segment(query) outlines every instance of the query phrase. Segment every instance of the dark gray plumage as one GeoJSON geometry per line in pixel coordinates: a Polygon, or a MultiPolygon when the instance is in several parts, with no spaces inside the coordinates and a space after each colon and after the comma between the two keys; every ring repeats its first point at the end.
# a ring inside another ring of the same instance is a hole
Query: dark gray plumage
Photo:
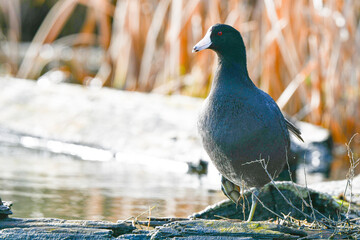
{"type": "Polygon", "coordinates": [[[285,165],[290,143],[288,128],[301,139],[300,131],[285,119],[274,100],[266,93],[256,87],[248,76],[246,61],[246,52],[243,40],[239,32],[230,26],[222,24],[216,24],[210,28],[204,38],[194,47],[193,53],[204,49],[212,49],[217,53],[219,60],[218,66],[209,95],[205,101],[198,120],[198,128],[204,147],[212,161],[223,176],[234,184],[240,186],[245,183],[247,187],[253,187],[260,188],[271,181],[260,162],[255,160],[264,159],[267,166],[267,170],[273,178],[277,177],[285,165]]]}

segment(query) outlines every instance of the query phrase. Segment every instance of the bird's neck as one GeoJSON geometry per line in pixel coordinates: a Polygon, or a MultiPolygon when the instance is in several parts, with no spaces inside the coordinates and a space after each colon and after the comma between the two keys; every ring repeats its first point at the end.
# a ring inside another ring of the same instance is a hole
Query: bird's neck
{"type": "Polygon", "coordinates": [[[249,77],[246,64],[246,60],[242,61],[243,58],[238,60],[239,59],[233,58],[229,59],[225,58],[218,53],[218,58],[219,60],[217,70],[213,81],[212,90],[221,89],[232,89],[236,91],[240,91],[245,90],[256,87],[249,77]]]}

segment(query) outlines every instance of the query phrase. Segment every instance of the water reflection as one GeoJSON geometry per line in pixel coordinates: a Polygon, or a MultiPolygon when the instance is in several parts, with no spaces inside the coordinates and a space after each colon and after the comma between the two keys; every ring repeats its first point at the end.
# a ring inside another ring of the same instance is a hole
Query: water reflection
{"type": "MultiPolygon", "coordinates": [[[[150,215],[159,217],[164,216],[185,217],[196,211],[200,211],[210,204],[217,202],[225,198],[218,190],[218,176],[211,175],[201,179],[194,175],[189,175],[175,169],[167,169],[167,171],[156,171],[156,168],[131,162],[131,158],[120,161],[94,162],[79,160],[64,156],[10,147],[0,147],[0,195],[3,200],[10,200],[14,202],[13,211],[15,217],[52,217],[70,219],[77,219],[108,220],[113,221],[137,216],[153,207],[150,215]]],[[[147,217],[149,213],[144,213],[143,218],[147,217]]]]}

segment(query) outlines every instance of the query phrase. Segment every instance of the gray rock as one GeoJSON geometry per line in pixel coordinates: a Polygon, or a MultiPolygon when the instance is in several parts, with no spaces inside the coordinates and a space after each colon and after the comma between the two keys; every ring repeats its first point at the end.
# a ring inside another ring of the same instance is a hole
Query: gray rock
{"type": "Polygon", "coordinates": [[[245,222],[225,221],[219,220],[192,220],[184,221],[174,222],[155,229],[155,232],[150,239],[160,239],[171,238],[182,239],[186,238],[195,239],[234,239],[235,236],[239,239],[275,239],[273,238],[282,239],[295,239],[308,235],[304,231],[292,229],[282,226],[270,223],[250,222],[251,223],[245,222]]]}
{"type": "MultiPolygon", "coordinates": [[[[276,182],[276,185],[281,192],[298,210],[287,203],[275,187],[271,184],[266,185],[260,192],[259,197],[263,204],[274,212],[281,216],[288,215],[296,219],[306,219],[311,222],[314,221],[314,217],[309,218],[313,213],[312,209],[304,204],[303,200],[307,202],[310,206],[310,198],[312,206],[315,210],[315,218],[319,220],[325,217],[336,220],[345,216],[342,214],[346,208],[340,208],[340,206],[330,195],[316,191],[288,182],[276,182]]],[[[244,214],[248,214],[251,204],[251,192],[245,192],[242,199],[240,199],[238,207],[228,199],[214,205],[208,207],[204,210],[198,213],[192,214],[189,218],[216,219],[223,218],[244,220],[248,218],[244,214]]],[[[276,219],[276,216],[263,207],[259,202],[253,219],[259,221],[261,220],[276,219]]]]}
{"type": "MultiPolygon", "coordinates": [[[[202,174],[206,172],[209,158],[202,149],[196,128],[196,119],[203,100],[182,96],[168,96],[122,91],[106,88],[96,89],[70,84],[55,84],[5,77],[0,77],[0,139],[1,144],[17,146],[71,155],[87,160],[109,160],[115,158],[120,160],[131,157],[132,159],[142,161],[151,157],[153,164],[158,160],[174,161],[178,163],[191,162],[190,171],[202,174]],[[199,164],[200,157],[204,160],[199,164]]],[[[311,142],[321,143],[330,137],[328,131],[319,129],[314,140],[314,126],[307,124],[297,124],[304,132],[303,137],[308,145],[297,145],[298,141],[294,140],[295,151],[303,152],[311,142]]],[[[306,159],[311,161],[311,156],[306,159]]],[[[210,163],[209,167],[214,168],[210,163]]]]}
{"type": "Polygon", "coordinates": [[[124,234],[116,238],[118,239],[125,240],[144,240],[149,239],[151,238],[151,234],[155,231],[152,230],[148,231],[149,230],[137,229],[132,232],[133,233],[128,234],[124,234]]]}
{"type": "Polygon", "coordinates": [[[46,227],[32,227],[28,228],[11,228],[0,230],[0,239],[11,239],[15,240],[19,239],[31,239],[35,240],[52,239],[79,239],[83,240],[90,239],[88,240],[95,239],[93,240],[102,239],[114,239],[113,235],[111,230],[97,229],[73,228],[68,228],[46,227]]]}
{"type": "MultiPolygon", "coordinates": [[[[297,165],[303,165],[308,173],[316,173],[324,178],[329,177],[331,165],[333,158],[332,152],[334,143],[333,142],[332,136],[329,130],[309,123],[297,121],[296,124],[301,130],[304,137],[304,143],[300,143],[299,141],[292,141],[291,148],[291,156],[289,157],[290,161],[294,161],[291,159],[294,157],[297,165]]],[[[306,182],[303,178],[303,174],[299,174],[299,182],[306,182]]]]}
{"type": "Polygon", "coordinates": [[[115,157],[121,160],[126,155],[137,153],[140,157],[146,155],[155,158],[186,162],[199,159],[201,148],[196,129],[196,112],[202,102],[201,99],[179,96],[167,96],[121,91],[107,88],[97,89],[91,89],[78,85],[67,84],[49,85],[38,84],[34,81],[0,77],[0,131],[0,142],[31,148],[74,155],[84,159],[95,160],[108,160],[115,157]]]}
{"type": "Polygon", "coordinates": [[[136,234],[126,234],[122,235],[115,239],[122,240],[146,240],[151,239],[151,235],[149,234],[140,234],[134,233],[136,234]]]}
{"type": "MultiPolygon", "coordinates": [[[[20,229],[33,229],[36,233],[37,229],[44,230],[46,234],[50,234],[49,229],[56,229],[63,233],[67,232],[71,233],[72,229],[74,229],[79,232],[80,231],[95,231],[101,230],[103,235],[103,230],[110,231],[114,237],[124,234],[130,233],[136,228],[126,223],[114,223],[103,221],[74,220],[67,220],[48,218],[31,219],[11,218],[6,219],[0,220],[0,229],[10,229],[15,228],[20,229]]],[[[12,233],[10,230],[6,230],[9,231],[12,233]]],[[[31,231],[27,230],[25,231],[31,231]]]]}
{"type": "Polygon", "coordinates": [[[340,197],[345,196],[346,200],[350,201],[350,195],[352,195],[351,197],[351,201],[355,203],[360,204],[360,175],[357,175],[352,181],[352,188],[348,185],[348,181],[350,181],[351,180],[343,179],[345,180],[331,181],[321,182],[309,184],[309,188],[319,192],[328,194],[335,197],[340,197]]]}
{"type": "Polygon", "coordinates": [[[187,237],[176,237],[173,239],[182,240],[184,239],[189,240],[254,240],[257,238],[250,237],[228,236],[191,236],[187,237]]]}
{"type": "Polygon", "coordinates": [[[0,199],[0,219],[4,219],[8,217],[8,215],[11,215],[12,213],[11,209],[12,203],[13,202],[2,202],[1,197],[0,199]]]}

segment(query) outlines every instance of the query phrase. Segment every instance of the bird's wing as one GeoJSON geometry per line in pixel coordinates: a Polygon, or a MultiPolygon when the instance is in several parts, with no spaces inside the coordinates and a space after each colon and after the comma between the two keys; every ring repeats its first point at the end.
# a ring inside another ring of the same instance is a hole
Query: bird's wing
{"type": "Polygon", "coordinates": [[[289,120],[285,118],[286,125],[289,131],[295,135],[295,137],[296,137],[303,142],[304,142],[303,138],[301,137],[301,133],[299,129],[292,123],[289,120]]]}
{"type": "Polygon", "coordinates": [[[266,103],[272,111],[274,111],[277,117],[275,118],[278,119],[282,128],[285,128],[286,125],[287,130],[294,134],[300,141],[304,142],[303,138],[301,137],[301,133],[299,129],[292,123],[287,119],[284,116],[276,103],[268,94],[261,90],[258,92],[261,94],[263,99],[267,99],[266,103]],[[284,122],[282,119],[282,118],[285,120],[285,124],[284,122]]]}

